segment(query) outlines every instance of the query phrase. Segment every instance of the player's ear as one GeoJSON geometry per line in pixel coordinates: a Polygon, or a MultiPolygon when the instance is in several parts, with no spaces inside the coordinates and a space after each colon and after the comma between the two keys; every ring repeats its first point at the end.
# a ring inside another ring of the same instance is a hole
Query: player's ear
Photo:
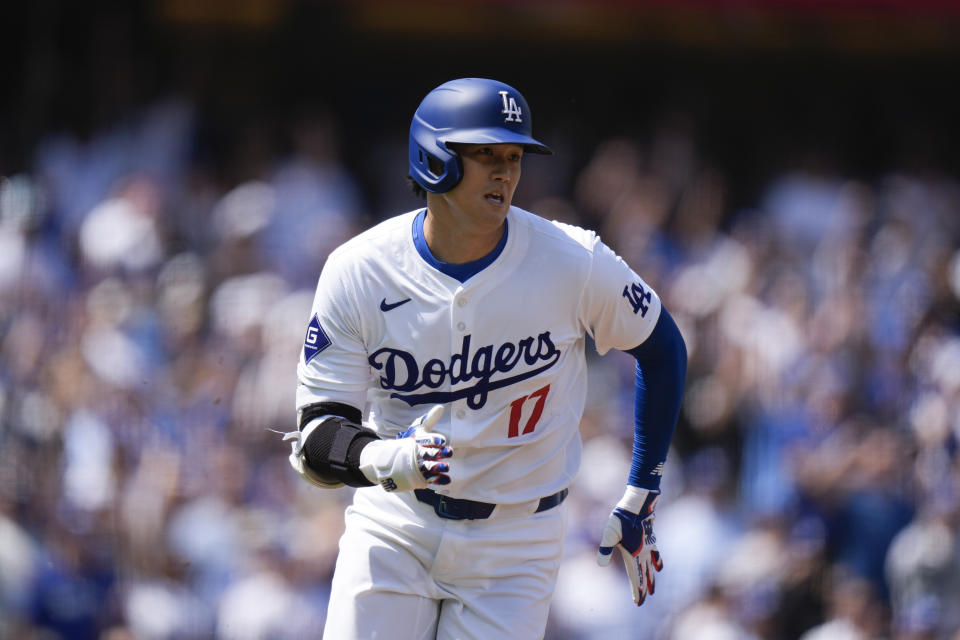
{"type": "Polygon", "coordinates": [[[428,169],[434,176],[439,177],[443,174],[444,168],[442,162],[436,158],[432,156],[428,156],[428,169]]]}

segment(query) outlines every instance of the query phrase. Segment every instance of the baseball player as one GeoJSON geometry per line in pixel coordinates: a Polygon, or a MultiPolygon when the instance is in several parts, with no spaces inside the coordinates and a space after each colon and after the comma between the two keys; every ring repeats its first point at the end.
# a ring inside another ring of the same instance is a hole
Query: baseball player
{"type": "Polygon", "coordinates": [[[597,561],[607,564],[615,548],[623,555],[636,605],[654,591],[654,574],[662,567],[652,528],[661,472],[679,410],[686,367],[685,346],[677,328],[655,292],[591,231],[547,220],[511,205],[525,153],[550,154],[550,149],[532,137],[530,108],[520,92],[495,80],[470,78],[450,81],[431,91],[417,108],[409,131],[409,172],[415,191],[426,196],[426,206],[384,221],[332,251],[321,272],[298,369],[298,431],[286,435],[292,442],[291,463],[302,477],[321,487],[357,486],[345,519],[324,632],[327,638],[453,639],[542,638],[560,563],[566,527],[566,495],[580,463],[581,442],[578,430],[586,395],[585,336],[590,335],[601,355],[612,348],[628,351],[637,359],[634,448],[625,491],[602,532],[597,561]]]}

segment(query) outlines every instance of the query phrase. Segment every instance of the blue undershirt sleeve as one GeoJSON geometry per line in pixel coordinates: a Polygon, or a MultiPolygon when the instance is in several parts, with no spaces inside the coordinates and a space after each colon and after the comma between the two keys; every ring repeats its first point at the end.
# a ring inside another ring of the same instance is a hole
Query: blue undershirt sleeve
{"type": "Polygon", "coordinates": [[[627,351],[637,359],[635,383],[634,417],[635,427],[632,462],[628,484],[650,490],[658,491],[662,475],[662,469],[678,419],[685,383],[687,356],[685,343],[675,322],[664,307],[650,337],[640,345],[627,351]]]}

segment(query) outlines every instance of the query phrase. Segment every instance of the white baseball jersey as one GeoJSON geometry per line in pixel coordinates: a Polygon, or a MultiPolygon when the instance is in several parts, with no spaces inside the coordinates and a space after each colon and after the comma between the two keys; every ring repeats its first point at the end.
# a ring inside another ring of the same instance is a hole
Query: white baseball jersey
{"type": "Polygon", "coordinates": [[[568,486],[579,468],[581,449],[579,429],[587,388],[584,340],[589,333],[599,353],[636,347],[650,336],[662,308],[657,294],[591,231],[545,219],[513,206],[507,215],[508,235],[504,249],[490,265],[463,283],[428,264],[415,247],[411,225],[420,210],[393,217],[354,238],[331,253],[321,273],[298,371],[297,407],[329,400],[368,410],[367,426],[390,439],[437,403],[447,408],[435,430],[445,435],[454,449],[449,484],[435,490],[455,497],[504,504],[528,501],[557,492],[568,486]]]}

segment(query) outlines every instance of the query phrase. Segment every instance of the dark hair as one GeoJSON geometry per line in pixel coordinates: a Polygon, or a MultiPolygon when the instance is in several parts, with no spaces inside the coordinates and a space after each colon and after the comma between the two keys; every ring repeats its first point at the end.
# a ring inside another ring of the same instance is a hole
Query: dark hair
{"type": "Polygon", "coordinates": [[[408,174],[407,181],[409,186],[414,195],[422,199],[426,199],[427,193],[425,189],[408,174]]]}

